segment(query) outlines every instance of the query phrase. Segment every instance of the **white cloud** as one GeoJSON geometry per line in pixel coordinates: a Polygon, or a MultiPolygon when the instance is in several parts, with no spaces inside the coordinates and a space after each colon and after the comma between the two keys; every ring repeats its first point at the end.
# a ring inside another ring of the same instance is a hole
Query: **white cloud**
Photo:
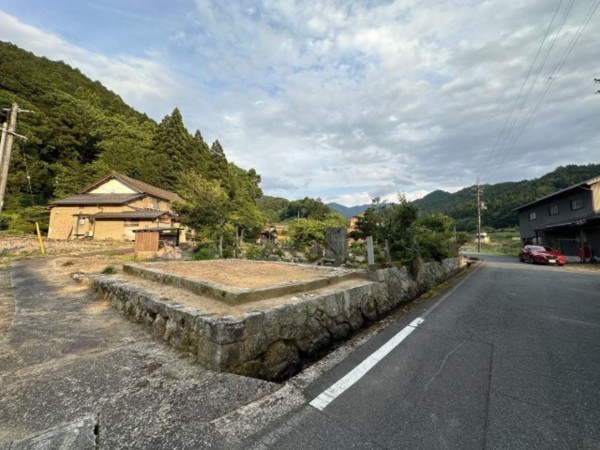
{"type": "MultiPolygon", "coordinates": [[[[340,1],[250,0],[241,7],[239,2],[196,0],[192,8],[170,23],[164,41],[154,41],[143,53],[129,52],[125,38],[121,54],[113,55],[90,52],[51,30],[43,32],[7,15],[1,16],[0,40],[16,36],[18,45],[53,59],[61,59],[104,83],[136,107],[158,118],[178,105],[191,129],[200,128],[208,142],[218,137],[230,159],[246,168],[254,167],[262,176],[265,193],[295,198],[307,195],[339,200],[344,205],[378,196],[394,202],[402,191],[410,200],[437,189],[453,191],[475,183],[477,175],[488,175],[484,182],[533,178],[562,164],[598,162],[600,131],[597,126],[600,107],[592,78],[600,76],[597,67],[597,40],[591,38],[600,31],[600,21],[593,19],[517,141],[493,148],[555,10],[541,0],[523,2],[438,0],[434,2],[340,1]]],[[[553,69],[558,66],[589,5],[575,3],[559,36],[551,33],[546,45],[554,45],[545,67],[513,129],[515,135],[533,111],[553,69]]],[[[127,37],[127,29],[111,29],[111,33],[127,37]]]]}
{"type": "Polygon", "coordinates": [[[68,42],[57,34],[30,26],[16,18],[0,11],[0,40],[9,41],[36,54],[54,60],[60,60],[78,69],[92,79],[99,80],[107,87],[122,97],[125,101],[143,111],[152,114],[161,109],[165,112],[161,105],[172,102],[168,99],[173,97],[177,90],[175,83],[176,75],[167,67],[161,63],[157,55],[149,54],[143,57],[129,55],[125,53],[112,57],[92,52],[68,42]]]}

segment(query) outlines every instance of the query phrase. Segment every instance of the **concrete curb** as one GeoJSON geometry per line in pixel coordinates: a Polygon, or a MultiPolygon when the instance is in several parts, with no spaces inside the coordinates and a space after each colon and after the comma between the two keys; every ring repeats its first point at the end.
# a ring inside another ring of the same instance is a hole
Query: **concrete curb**
{"type": "Polygon", "coordinates": [[[0,450],[44,450],[49,449],[72,450],[94,450],[98,448],[98,433],[97,420],[91,416],[86,416],[76,421],[63,425],[51,428],[40,433],[30,436],[18,441],[15,441],[4,444],[0,444],[0,450]]]}

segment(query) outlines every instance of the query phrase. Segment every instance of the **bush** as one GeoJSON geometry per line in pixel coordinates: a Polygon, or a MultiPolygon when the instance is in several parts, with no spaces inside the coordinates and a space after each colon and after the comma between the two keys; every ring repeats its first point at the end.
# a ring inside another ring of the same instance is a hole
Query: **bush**
{"type": "Polygon", "coordinates": [[[366,243],[351,242],[349,250],[353,255],[358,256],[365,256],[367,253],[366,243]]]}
{"type": "Polygon", "coordinates": [[[4,214],[0,214],[0,230],[4,231],[9,229],[13,218],[12,215],[4,214]]]}
{"type": "Polygon", "coordinates": [[[245,249],[244,254],[245,258],[251,260],[259,260],[263,259],[263,249],[261,249],[258,245],[252,244],[248,244],[245,249]]]}
{"type": "Polygon", "coordinates": [[[429,229],[423,229],[419,235],[419,245],[422,257],[426,260],[441,261],[449,257],[450,243],[450,232],[439,232],[429,229]]]}
{"type": "Polygon", "coordinates": [[[266,243],[261,245],[253,244],[244,244],[242,247],[242,251],[245,258],[251,260],[268,260],[271,256],[275,255],[281,258],[285,256],[283,250],[273,243],[266,243]]]}
{"type": "Polygon", "coordinates": [[[35,223],[38,222],[41,231],[46,232],[48,228],[49,216],[48,212],[44,206],[31,206],[23,209],[13,216],[9,223],[10,230],[27,234],[32,234],[36,233],[35,223]]]}
{"type": "Polygon", "coordinates": [[[103,269],[101,273],[107,275],[111,275],[117,273],[117,269],[112,265],[108,265],[103,269]]]}
{"type": "Polygon", "coordinates": [[[196,246],[193,252],[192,257],[193,260],[211,260],[217,258],[217,250],[211,244],[201,243],[196,246]]]}
{"type": "Polygon", "coordinates": [[[325,230],[327,225],[319,221],[308,219],[302,219],[290,225],[290,236],[292,248],[296,250],[303,250],[307,247],[317,243],[323,245],[325,238],[325,230]]]}

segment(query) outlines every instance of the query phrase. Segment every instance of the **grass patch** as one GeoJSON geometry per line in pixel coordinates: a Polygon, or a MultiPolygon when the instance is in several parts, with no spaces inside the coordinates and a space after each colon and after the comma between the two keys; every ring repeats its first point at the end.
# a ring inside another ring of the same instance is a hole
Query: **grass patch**
{"type": "MultiPolygon", "coordinates": [[[[520,250],[520,243],[516,242],[518,243],[513,243],[501,245],[495,244],[481,244],[481,253],[486,254],[496,255],[517,256],[520,250]]],[[[476,244],[468,244],[461,247],[461,252],[468,253],[478,253],[476,244]]]]}
{"type": "Polygon", "coordinates": [[[107,265],[101,272],[102,274],[107,275],[111,275],[117,273],[117,269],[116,267],[112,265],[107,265]]]}

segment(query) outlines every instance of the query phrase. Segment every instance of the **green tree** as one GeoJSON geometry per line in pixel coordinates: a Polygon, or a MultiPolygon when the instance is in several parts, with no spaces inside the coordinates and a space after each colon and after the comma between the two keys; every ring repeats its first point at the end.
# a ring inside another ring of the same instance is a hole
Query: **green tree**
{"type": "Polygon", "coordinates": [[[380,246],[385,249],[388,260],[399,261],[409,266],[413,274],[417,274],[422,260],[431,260],[440,261],[451,256],[455,256],[460,246],[465,238],[464,234],[457,235],[453,232],[454,223],[451,217],[439,213],[435,214],[420,215],[417,206],[406,199],[404,195],[399,195],[399,203],[382,203],[376,198],[372,205],[357,222],[357,229],[353,237],[364,238],[368,236],[373,236],[380,246]]]}
{"type": "Polygon", "coordinates": [[[438,213],[420,217],[417,225],[418,229],[418,237],[419,247],[421,251],[421,256],[425,259],[431,259],[436,261],[440,261],[451,256],[452,246],[457,244],[453,240],[452,227],[453,229],[453,221],[449,216],[438,213]]]}
{"type": "Polygon", "coordinates": [[[325,220],[333,214],[334,212],[318,198],[316,199],[305,197],[304,199],[291,201],[281,216],[281,220],[304,218],[316,220],[325,220]]]}
{"type": "Polygon", "coordinates": [[[326,227],[322,222],[311,219],[300,219],[290,224],[289,230],[289,234],[292,246],[296,250],[304,251],[308,247],[316,243],[323,244],[325,239],[325,231],[326,227]]]}
{"type": "Polygon", "coordinates": [[[421,256],[416,227],[419,211],[417,207],[408,201],[404,195],[399,195],[399,203],[394,205],[391,212],[391,220],[389,234],[389,250],[393,260],[406,262],[413,268],[421,256]]]}
{"type": "Polygon", "coordinates": [[[192,158],[196,161],[195,168],[199,173],[205,176],[209,176],[209,167],[211,155],[209,146],[204,140],[200,131],[201,130],[196,130],[193,137],[190,142],[191,148],[190,154],[192,158]]]}
{"type": "Polygon", "coordinates": [[[174,208],[180,216],[183,224],[198,230],[214,231],[217,235],[219,243],[219,256],[223,258],[223,246],[227,225],[233,210],[228,194],[221,186],[218,180],[210,180],[195,172],[186,172],[179,181],[181,188],[181,195],[185,202],[175,204],[174,208]]]}
{"type": "Polygon", "coordinates": [[[246,171],[238,167],[233,164],[229,164],[229,180],[231,208],[231,215],[229,219],[231,223],[235,228],[236,242],[236,256],[240,256],[240,249],[243,242],[245,233],[253,231],[255,235],[265,224],[265,220],[260,209],[257,204],[257,199],[262,195],[262,191],[259,186],[261,179],[254,169],[246,171]]]}
{"type": "Polygon", "coordinates": [[[49,220],[48,211],[42,206],[30,206],[21,210],[19,216],[11,222],[11,229],[31,234],[36,232],[35,224],[38,223],[41,232],[47,232],[49,220]]]}
{"type": "Polygon", "coordinates": [[[387,261],[391,261],[391,255],[389,252],[389,238],[390,240],[393,224],[393,216],[395,204],[391,203],[381,202],[380,198],[374,198],[371,205],[358,219],[356,225],[356,229],[351,236],[356,239],[365,239],[369,236],[372,236],[375,242],[384,254],[387,261]]]}
{"type": "Polygon", "coordinates": [[[153,147],[158,153],[158,162],[160,167],[161,175],[158,185],[163,188],[176,191],[181,174],[189,170],[194,170],[194,160],[190,154],[192,146],[192,139],[184,125],[182,117],[178,108],[175,108],[171,115],[166,115],[158,126],[153,139],[153,147]]]}
{"type": "Polygon", "coordinates": [[[305,250],[314,244],[324,245],[325,241],[325,236],[327,228],[336,227],[347,227],[347,219],[340,215],[333,215],[324,220],[302,219],[291,221],[289,227],[289,234],[292,247],[296,250],[305,250]]]}
{"type": "Polygon", "coordinates": [[[218,140],[215,140],[211,146],[210,151],[209,173],[208,174],[209,178],[222,180],[225,188],[228,183],[228,172],[229,164],[222,146],[218,140]]]}
{"type": "Polygon", "coordinates": [[[257,201],[258,206],[266,220],[270,224],[274,224],[280,221],[282,215],[284,211],[288,206],[290,202],[289,200],[281,197],[273,197],[264,195],[260,197],[257,201]]]}

